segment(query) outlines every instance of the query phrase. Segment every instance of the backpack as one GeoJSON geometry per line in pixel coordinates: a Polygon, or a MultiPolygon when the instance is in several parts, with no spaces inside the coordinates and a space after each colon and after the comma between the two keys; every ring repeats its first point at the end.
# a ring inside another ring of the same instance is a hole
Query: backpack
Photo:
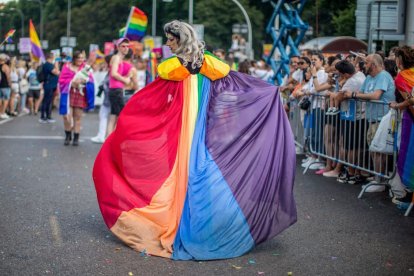
{"type": "Polygon", "coordinates": [[[41,65],[37,68],[36,73],[37,79],[39,83],[41,83],[45,81],[45,74],[43,69],[43,65],[41,65]]]}

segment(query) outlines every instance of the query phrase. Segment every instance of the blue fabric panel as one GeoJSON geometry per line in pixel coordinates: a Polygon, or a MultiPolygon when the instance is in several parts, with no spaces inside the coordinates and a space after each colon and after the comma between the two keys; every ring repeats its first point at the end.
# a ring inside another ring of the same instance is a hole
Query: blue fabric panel
{"type": "Polygon", "coordinates": [[[254,242],[245,217],[221,172],[212,158],[206,146],[205,135],[207,119],[206,118],[210,87],[210,81],[204,77],[198,80],[203,81],[202,88],[202,98],[195,129],[191,150],[188,189],[180,224],[174,244],[172,259],[179,260],[206,260],[230,258],[240,256],[253,248],[254,242]]]}

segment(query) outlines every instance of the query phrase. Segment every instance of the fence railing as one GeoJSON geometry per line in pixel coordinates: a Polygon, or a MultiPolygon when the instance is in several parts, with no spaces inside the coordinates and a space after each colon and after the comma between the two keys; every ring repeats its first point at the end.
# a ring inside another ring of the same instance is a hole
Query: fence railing
{"type": "Polygon", "coordinates": [[[360,199],[368,187],[374,185],[388,185],[388,181],[395,175],[396,171],[398,132],[400,121],[400,115],[398,111],[389,112],[388,103],[380,101],[346,100],[334,109],[334,104],[325,96],[314,95],[311,99],[311,105],[306,112],[299,108],[296,99],[291,104],[289,117],[297,146],[318,157],[316,161],[309,163],[305,169],[304,174],[308,171],[309,167],[316,163],[323,163],[322,159],[331,160],[335,163],[340,163],[358,170],[375,176],[377,182],[371,182],[362,189],[358,197],[360,199]],[[381,120],[384,116],[388,117],[386,128],[380,126],[381,120]]]}

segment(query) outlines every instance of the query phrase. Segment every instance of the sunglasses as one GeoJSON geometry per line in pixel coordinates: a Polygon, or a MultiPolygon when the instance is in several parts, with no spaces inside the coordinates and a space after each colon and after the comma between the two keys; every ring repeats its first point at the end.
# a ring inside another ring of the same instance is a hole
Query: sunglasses
{"type": "Polygon", "coordinates": [[[306,63],[302,62],[298,62],[298,65],[304,65],[306,63]]]}
{"type": "Polygon", "coordinates": [[[121,45],[118,47],[124,48],[128,48],[129,46],[129,44],[123,44],[125,45],[121,45]]]}

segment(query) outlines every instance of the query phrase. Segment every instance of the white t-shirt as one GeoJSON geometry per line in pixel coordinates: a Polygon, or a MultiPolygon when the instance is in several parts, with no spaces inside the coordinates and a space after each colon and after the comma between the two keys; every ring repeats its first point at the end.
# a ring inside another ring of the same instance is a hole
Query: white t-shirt
{"type": "MultiPolygon", "coordinates": [[[[358,120],[364,118],[365,114],[365,103],[363,102],[359,102],[355,105],[355,101],[353,101],[346,100],[341,102],[341,111],[344,112],[344,116],[348,117],[353,119],[354,117],[353,113],[357,114],[356,115],[355,119],[358,120]]],[[[356,92],[360,91],[361,88],[366,78],[364,74],[361,72],[357,72],[350,78],[345,82],[342,88],[342,91],[347,91],[356,92]]]]}
{"type": "Polygon", "coordinates": [[[146,81],[146,71],[144,70],[137,70],[137,79],[138,87],[138,91],[145,87],[146,81]]]}
{"type": "Polygon", "coordinates": [[[303,79],[303,71],[300,69],[295,70],[292,74],[292,78],[299,83],[301,83],[303,79]]]}
{"type": "MultiPolygon", "coordinates": [[[[327,82],[328,78],[328,75],[322,67],[319,71],[318,69],[316,76],[317,76],[318,84],[321,85],[327,82]]],[[[317,96],[319,97],[312,97],[312,109],[319,108],[324,108],[324,103],[325,101],[323,97],[317,96]]],[[[326,92],[326,90],[317,92],[314,85],[313,77],[311,77],[310,82],[310,91],[308,91],[312,94],[319,95],[324,95],[326,92]]]]}

